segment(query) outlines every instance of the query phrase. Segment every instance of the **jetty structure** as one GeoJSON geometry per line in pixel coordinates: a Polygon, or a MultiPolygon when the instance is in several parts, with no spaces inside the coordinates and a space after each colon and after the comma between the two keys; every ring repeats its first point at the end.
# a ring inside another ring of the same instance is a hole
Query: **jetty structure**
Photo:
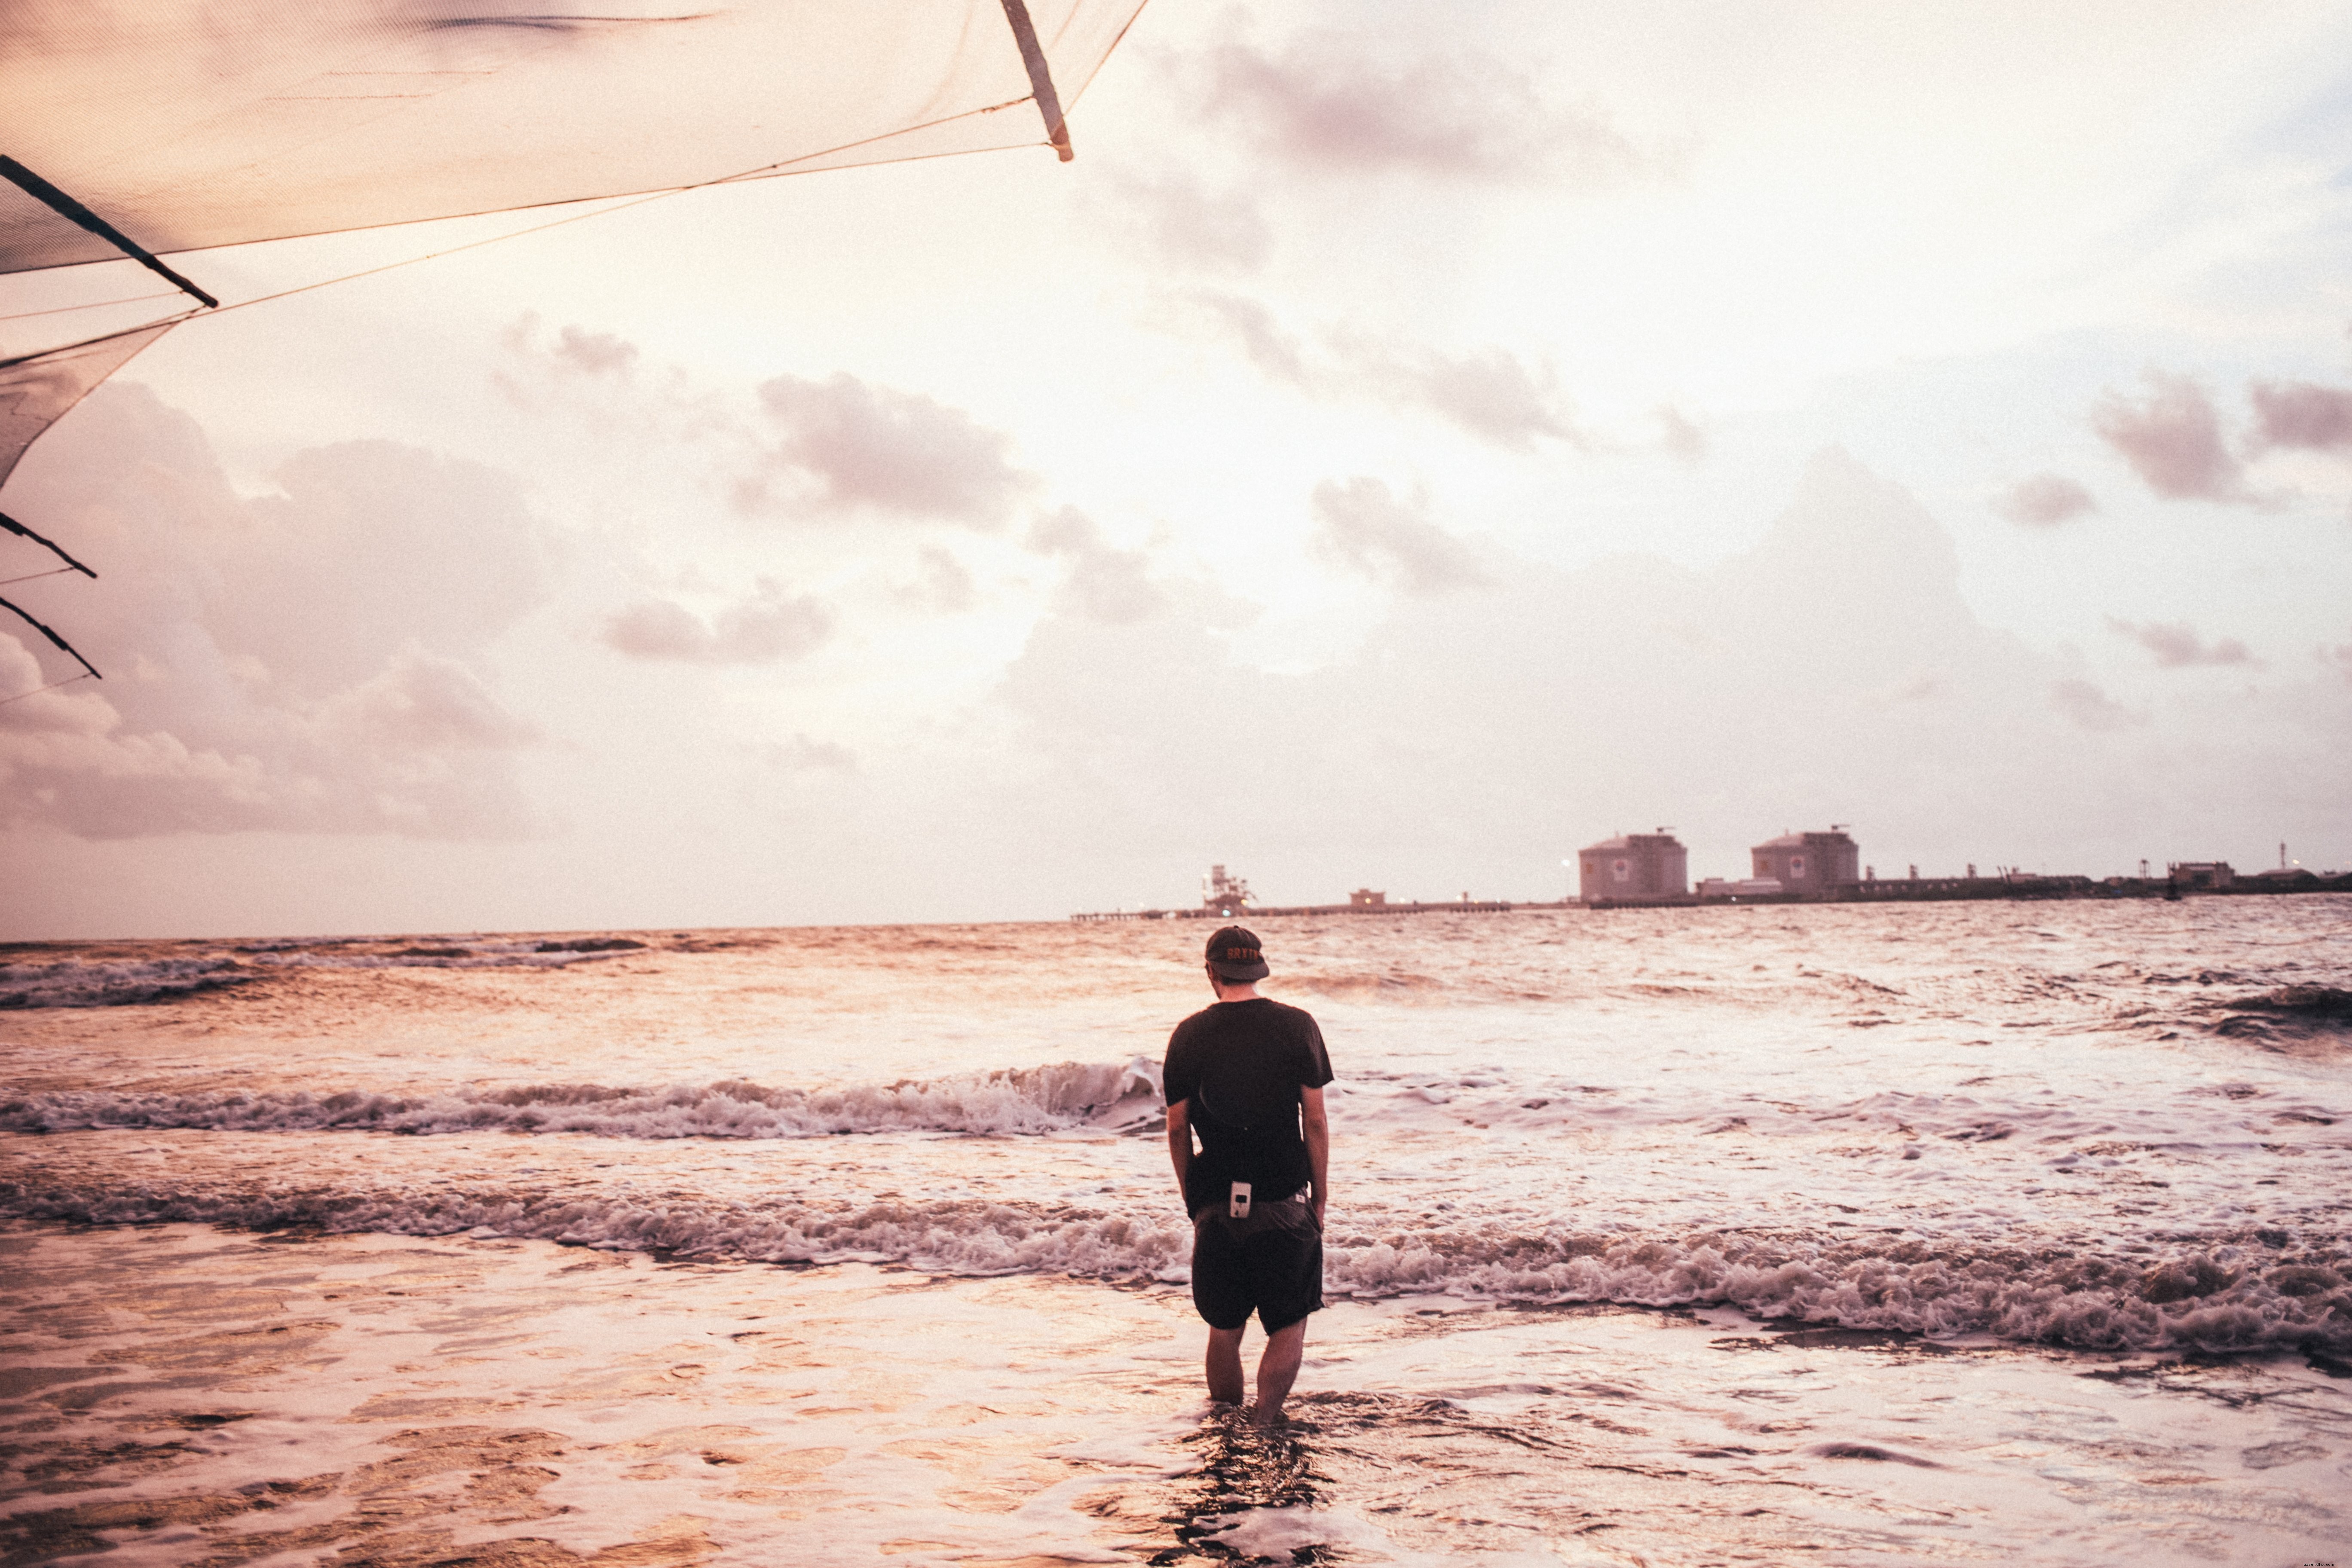
{"type": "Polygon", "coordinates": [[[1360,886],[1341,904],[1270,905],[1258,902],[1245,879],[1215,864],[1203,879],[1199,906],[1072,913],[1077,922],[1298,916],[1403,916],[1431,913],[1502,914],[1517,910],[1612,909],[1803,903],[1892,903],[2000,900],[2147,899],[2352,891],[2352,871],[2319,873],[2289,862],[2282,844],[2278,868],[2239,874],[2227,861],[2171,861],[2161,877],[2149,875],[2145,860],[2138,877],[2048,875],[2002,866],[1981,877],[1972,863],[1960,877],[1922,877],[1914,864],[1902,878],[1879,878],[1874,865],[1859,864],[1860,846],[1841,823],[1821,831],[1786,832],[1751,847],[1749,878],[1706,878],[1692,889],[1687,879],[1687,850],[1668,827],[1647,834],[1619,834],[1584,847],[1576,859],[1580,893],[1557,900],[1474,900],[1467,891],[1447,900],[1392,900],[1386,891],[1360,886]]]}
{"type": "MultiPolygon", "coordinates": [[[[1751,847],[1751,876],[1742,879],[1706,878],[1690,891],[1654,872],[1652,884],[1643,885],[1643,852],[1662,866],[1664,852],[1650,836],[1620,836],[1583,851],[1583,877],[1579,902],[1588,908],[1813,902],[1900,902],[1982,900],[2112,899],[2178,899],[2186,894],[2242,894],[2352,890],[2352,872],[2321,874],[2288,863],[2283,844],[2280,868],[2242,877],[2225,861],[2169,861],[2163,876],[2126,877],[2057,876],[2000,866],[1982,876],[1972,863],[1960,877],[1921,877],[1915,863],[1902,878],[1879,878],[1874,866],[1860,864],[1860,847],[1842,823],[1822,831],[1785,832],[1751,847]]],[[[1678,862],[1683,847],[1666,838],[1678,862]]]]}
{"type": "Polygon", "coordinates": [[[1492,914],[1527,908],[1561,908],[1562,902],[1538,904],[1472,899],[1467,890],[1454,901],[1391,900],[1385,891],[1361,887],[1349,894],[1347,903],[1285,906],[1263,905],[1255,900],[1245,881],[1221,864],[1213,866],[1203,879],[1203,896],[1199,907],[1153,908],[1073,913],[1068,919],[1080,923],[1160,920],[1233,919],[1244,916],[1261,917],[1339,915],[1402,916],[1439,912],[1492,914]]]}

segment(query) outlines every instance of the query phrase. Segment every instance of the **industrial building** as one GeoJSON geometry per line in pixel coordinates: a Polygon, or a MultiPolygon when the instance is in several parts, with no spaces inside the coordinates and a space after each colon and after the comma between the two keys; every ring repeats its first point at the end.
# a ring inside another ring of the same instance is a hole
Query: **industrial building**
{"type": "Polygon", "coordinates": [[[1585,903],[1682,899],[1687,895],[1687,851],[1666,828],[1652,834],[1619,835],[1588,847],[1580,852],[1580,900],[1585,903]]]}
{"type": "Polygon", "coordinates": [[[1251,895],[1247,882],[1240,877],[1229,874],[1225,865],[1213,865],[1202,880],[1202,909],[1227,917],[1242,912],[1250,902],[1251,895]]]}
{"type": "Polygon", "coordinates": [[[1827,832],[1786,833],[1752,847],[1752,879],[1778,880],[1786,894],[1801,898],[1824,899],[1838,896],[1841,888],[1862,881],[1857,843],[1835,825],[1827,832]]]}

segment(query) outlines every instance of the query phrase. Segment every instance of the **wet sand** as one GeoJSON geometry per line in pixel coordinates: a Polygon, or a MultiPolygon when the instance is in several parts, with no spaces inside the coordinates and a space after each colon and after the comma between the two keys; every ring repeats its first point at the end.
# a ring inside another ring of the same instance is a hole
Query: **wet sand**
{"type": "Polygon", "coordinates": [[[1337,1305],[1318,1318],[1290,1429],[1262,1436],[1202,1405],[1197,1330],[1181,1292],[1029,1277],[952,1279],[856,1263],[808,1268],[677,1261],[520,1240],[226,1233],[194,1225],[79,1229],[17,1224],[0,1236],[12,1303],[0,1349],[0,1563],[30,1564],[106,1551],[110,1564],[605,1564],[1322,1561],[1668,1563],[1728,1562],[2321,1563],[2352,1559],[2352,1532],[2333,1508],[2352,1447],[2352,1382],[2285,1358],[2231,1362],[2044,1352],[1835,1330],[1775,1331],[1728,1312],[1491,1309],[1438,1297],[1337,1305]]]}

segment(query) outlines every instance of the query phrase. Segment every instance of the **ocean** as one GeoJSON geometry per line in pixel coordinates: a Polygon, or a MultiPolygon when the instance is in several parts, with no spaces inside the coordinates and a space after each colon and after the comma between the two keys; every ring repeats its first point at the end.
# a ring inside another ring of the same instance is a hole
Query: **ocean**
{"type": "Polygon", "coordinates": [[[0,1352],[0,1561],[181,1564],[1318,1563],[2352,1563],[2352,898],[2312,897],[1265,918],[1270,994],[1318,1015],[1336,1068],[1326,1289],[1286,1427],[1265,1433],[1206,1405],[1157,1077],[1169,1028],[1207,1001],[1198,921],[34,944],[0,951],[0,1255],[9,1298],[0,1352]]]}

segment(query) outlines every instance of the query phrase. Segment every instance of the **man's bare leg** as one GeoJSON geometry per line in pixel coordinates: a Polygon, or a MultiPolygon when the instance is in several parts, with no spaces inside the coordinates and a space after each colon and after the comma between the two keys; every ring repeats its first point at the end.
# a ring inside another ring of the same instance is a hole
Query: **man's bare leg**
{"type": "Polygon", "coordinates": [[[1280,1420],[1282,1408],[1301,1365],[1307,1321],[1302,1319],[1270,1334],[1257,1369],[1257,1401],[1252,1417],[1260,1425],[1271,1425],[1280,1420]]]}
{"type": "Polygon", "coordinates": [[[1232,1330],[1211,1328],[1206,1350],[1205,1371],[1210,1399],[1214,1402],[1237,1405],[1244,1399],[1244,1385],[1240,1358],[1240,1347],[1246,1325],[1232,1330]]]}

